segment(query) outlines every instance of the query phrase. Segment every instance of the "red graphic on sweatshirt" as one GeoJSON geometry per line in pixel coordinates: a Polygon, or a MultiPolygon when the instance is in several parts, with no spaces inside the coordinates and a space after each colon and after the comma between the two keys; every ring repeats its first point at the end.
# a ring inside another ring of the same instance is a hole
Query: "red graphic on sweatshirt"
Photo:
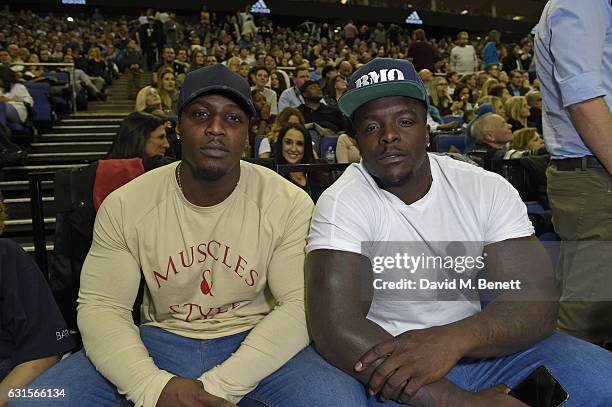
{"type": "Polygon", "coordinates": [[[173,276],[181,274],[194,278],[193,273],[197,271],[197,275],[201,275],[200,288],[203,295],[212,296],[213,280],[213,265],[217,265],[215,273],[221,273],[225,270],[248,287],[254,287],[260,274],[255,268],[250,267],[247,259],[233,250],[230,246],[213,239],[209,241],[190,246],[188,250],[183,250],[176,254],[168,256],[167,264],[161,270],[165,269],[165,273],[154,269],[152,273],[158,289],[162,288],[163,283],[169,281],[173,276]]]}
{"type": "Polygon", "coordinates": [[[208,272],[211,276],[211,281],[212,279],[212,274],[211,270],[207,269],[202,272],[202,281],[200,285],[201,292],[205,295],[207,295],[214,296],[212,292],[212,284],[209,284],[207,280],[206,279],[206,273],[208,272]]]}

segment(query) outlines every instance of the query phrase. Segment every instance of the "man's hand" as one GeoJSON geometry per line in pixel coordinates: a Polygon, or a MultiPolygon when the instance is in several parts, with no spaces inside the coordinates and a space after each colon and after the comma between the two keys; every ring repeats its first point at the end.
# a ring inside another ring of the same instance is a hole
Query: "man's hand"
{"type": "Polygon", "coordinates": [[[509,395],[510,389],[506,386],[502,384],[489,389],[484,390],[474,394],[474,396],[469,405],[472,407],[487,407],[491,406],[502,407],[529,407],[529,406],[509,395]]]}
{"type": "Polygon", "coordinates": [[[372,375],[368,384],[370,394],[379,394],[382,400],[408,400],[413,397],[422,386],[438,381],[446,375],[464,355],[461,344],[461,337],[448,327],[432,327],[425,329],[408,331],[394,338],[376,345],[362,356],[356,364],[354,369],[358,372],[365,370],[378,359],[385,358],[383,362],[377,367],[372,375]]]}
{"type": "Polygon", "coordinates": [[[215,396],[205,391],[203,385],[200,381],[192,379],[179,377],[173,377],[165,386],[158,400],[156,407],[235,407],[235,405],[224,399],[215,396]]]}

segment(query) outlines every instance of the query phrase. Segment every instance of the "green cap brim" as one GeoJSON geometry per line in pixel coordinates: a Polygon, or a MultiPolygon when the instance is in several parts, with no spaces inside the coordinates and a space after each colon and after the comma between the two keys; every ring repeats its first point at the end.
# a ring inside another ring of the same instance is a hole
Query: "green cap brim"
{"type": "Polygon", "coordinates": [[[428,96],[422,90],[418,83],[414,81],[395,81],[391,82],[387,82],[370,85],[354,89],[344,94],[339,100],[338,105],[343,114],[349,117],[353,115],[354,111],[362,105],[368,102],[382,97],[391,96],[404,96],[413,98],[423,102],[427,108],[428,102],[428,96]]]}

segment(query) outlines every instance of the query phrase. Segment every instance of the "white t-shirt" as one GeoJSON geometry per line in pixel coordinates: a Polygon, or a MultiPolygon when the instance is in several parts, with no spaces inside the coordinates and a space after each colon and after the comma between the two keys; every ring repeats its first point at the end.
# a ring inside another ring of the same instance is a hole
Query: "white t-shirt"
{"type": "MultiPolygon", "coordinates": [[[[362,164],[352,164],[336,182],[322,194],[317,203],[308,241],[307,252],[319,249],[339,250],[362,254],[372,260],[377,254],[378,244],[368,245],[362,242],[474,242],[468,250],[474,255],[481,255],[484,245],[504,240],[532,235],[534,230],[528,218],[526,208],[516,190],[501,176],[472,165],[444,157],[429,154],[433,183],[427,194],[415,203],[407,205],[394,195],[380,188],[362,164]]],[[[441,325],[463,319],[480,311],[480,301],[433,301],[429,297],[422,301],[403,300],[398,298],[381,300],[380,292],[374,289],[374,297],[367,317],[395,336],[409,330],[441,325]]]]}

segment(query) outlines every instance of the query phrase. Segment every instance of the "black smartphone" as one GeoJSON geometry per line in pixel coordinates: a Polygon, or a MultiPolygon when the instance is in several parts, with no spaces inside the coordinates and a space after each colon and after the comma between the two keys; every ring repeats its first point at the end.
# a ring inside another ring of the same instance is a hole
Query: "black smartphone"
{"type": "Polygon", "coordinates": [[[556,407],[560,406],[569,398],[568,394],[545,366],[540,366],[527,377],[513,388],[509,394],[515,398],[525,403],[531,407],[556,407]]]}

